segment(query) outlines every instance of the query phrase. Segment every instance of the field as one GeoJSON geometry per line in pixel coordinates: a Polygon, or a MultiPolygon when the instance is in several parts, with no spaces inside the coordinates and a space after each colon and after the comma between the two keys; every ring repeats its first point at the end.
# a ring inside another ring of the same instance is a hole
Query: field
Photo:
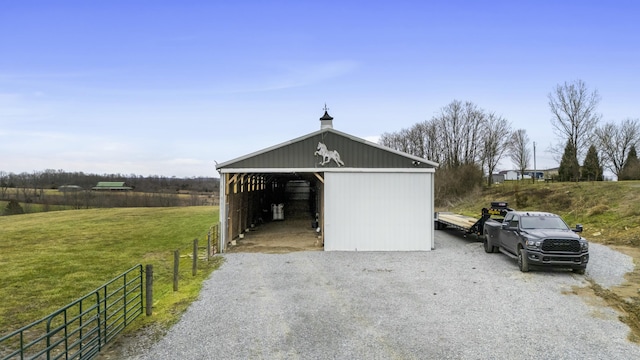
{"type": "Polygon", "coordinates": [[[150,324],[160,325],[164,328],[173,323],[187,306],[197,297],[203,280],[221,264],[221,258],[215,256],[211,262],[199,261],[197,276],[191,275],[191,258],[181,257],[180,269],[179,292],[173,292],[173,251],[179,249],[181,254],[191,254],[194,238],[198,238],[201,246],[205,246],[210,226],[218,223],[218,208],[209,206],[191,207],[91,209],[58,211],[0,217],[0,323],[0,336],[41,318],[98,287],[136,264],[152,264],[154,268],[154,313],[135,322],[128,332],[150,324]]]}
{"type": "Polygon", "coordinates": [[[443,208],[437,211],[450,211],[479,218],[482,207],[489,207],[492,201],[507,201],[510,207],[520,210],[545,211],[560,214],[571,228],[578,224],[582,224],[584,228],[582,235],[590,241],[607,245],[634,258],[636,270],[626,276],[627,282],[621,286],[606,290],[593,283],[591,294],[602,298],[611,306],[619,311],[622,320],[633,329],[631,340],[640,343],[640,182],[635,181],[613,182],[549,183],[540,182],[533,184],[527,180],[496,185],[443,208]]]}
{"type": "Polygon", "coordinates": [[[4,195],[3,199],[0,203],[0,215],[3,213],[10,199],[18,201],[25,214],[50,211],[78,209],[101,208],[148,207],[208,206],[213,206],[217,205],[219,197],[217,193],[209,192],[183,191],[166,191],[152,192],[130,191],[72,191],[62,192],[55,189],[44,189],[10,188],[4,195]]]}

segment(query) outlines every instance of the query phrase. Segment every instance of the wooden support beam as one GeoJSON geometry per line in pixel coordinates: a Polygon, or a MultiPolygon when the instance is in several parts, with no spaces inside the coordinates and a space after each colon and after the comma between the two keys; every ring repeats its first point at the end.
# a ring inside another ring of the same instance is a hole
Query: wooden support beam
{"type": "Polygon", "coordinates": [[[225,189],[225,193],[226,195],[230,194],[231,190],[230,191],[231,187],[230,184],[231,182],[230,178],[230,174],[224,174],[225,189]]]}
{"type": "Polygon", "coordinates": [[[233,174],[233,176],[231,177],[228,176],[231,174],[227,174],[227,184],[228,186],[231,182],[235,182],[237,180],[238,174],[233,174]]]}
{"type": "Polygon", "coordinates": [[[235,194],[234,189],[230,186],[231,182],[230,178],[231,178],[230,174],[225,174],[226,179],[225,180],[227,184],[226,189],[227,197],[226,195],[227,219],[227,236],[226,238],[229,242],[233,237],[233,230],[235,210],[234,202],[235,198],[235,194]]]}

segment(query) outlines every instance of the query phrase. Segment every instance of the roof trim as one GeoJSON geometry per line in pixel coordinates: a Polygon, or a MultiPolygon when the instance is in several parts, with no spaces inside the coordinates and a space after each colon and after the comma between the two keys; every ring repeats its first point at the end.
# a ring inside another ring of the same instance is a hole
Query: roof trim
{"type": "Polygon", "coordinates": [[[219,171],[226,166],[279,148],[298,142],[325,132],[332,132],[336,134],[367,145],[408,158],[415,161],[419,161],[434,167],[439,167],[438,163],[433,161],[396,150],[359,138],[346,133],[341,132],[332,128],[325,128],[285,142],[242,156],[216,165],[216,169],[219,171]]]}
{"type": "Polygon", "coordinates": [[[435,168],[349,168],[341,167],[339,168],[239,168],[219,169],[220,173],[226,174],[237,173],[241,173],[245,174],[250,173],[307,173],[330,172],[353,173],[435,173],[435,168]]]}

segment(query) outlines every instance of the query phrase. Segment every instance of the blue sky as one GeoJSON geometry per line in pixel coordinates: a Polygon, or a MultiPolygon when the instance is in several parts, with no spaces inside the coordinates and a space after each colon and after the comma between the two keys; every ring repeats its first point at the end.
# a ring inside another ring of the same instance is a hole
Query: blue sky
{"type": "MultiPolygon", "coordinates": [[[[547,96],[558,83],[580,79],[603,96],[598,109],[606,122],[640,117],[640,38],[637,27],[640,3],[633,1],[300,1],[52,1],[0,1],[0,171],[19,173],[53,169],[90,172],[189,177],[218,175],[213,165],[316,131],[326,101],[336,129],[362,138],[373,139],[385,132],[394,132],[430,118],[453,100],[471,101],[510,120],[514,129],[523,128],[537,145],[537,168],[553,167],[558,164],[546,150],[554,142],[547,96]]],[[[513,166],[507,159],[501,166],[504,170],[513,166]]]]}

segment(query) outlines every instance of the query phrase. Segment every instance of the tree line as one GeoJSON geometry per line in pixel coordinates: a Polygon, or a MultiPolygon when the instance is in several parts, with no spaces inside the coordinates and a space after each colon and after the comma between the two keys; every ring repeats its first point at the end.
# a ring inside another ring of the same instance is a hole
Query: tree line
{"type": "Polygon", "coordinates": [[[71,172],[60,170],[47,169],[42,171],[35,171],[30,173],[24,172],[17,174],[0,170],[0,187],[6,188],[25,187],[35,187],[45,189],[56,189],[64,185],[75,185],[85,189],[90,189],[100,182],[124,182],[138,191],[146,192],[175,191],[216,192],[219,187],[219,178],[201,177],[183,178],[159,176],[160,175],[145,176],[133,174],[96,174],[80,172],[71,172]]]}
{"type": "Polygon", "coordinates": [[[379,140],[380,144],[397,150],[438,162],[442,170],[466,167],[476,167],[480,170],[484,169],[491,174],[509,148],[512,131],[510,122],[493,112],[485,110],[471,102],[454,100],[429,120],[418,123],[409,128],[395,132],[382,134],[379,140]]]}
{"type": "MultiPolygon", "coordinates": [[[[437,162],[441,165],[436,174],[436,201],[452,196],[463,194],[476,187],[486,178],[487,185],[491,186],[493,174],[500,161],[508,157],[523,178],[526,170],[531,166],[532,153],[530,140],[525,129],[513,129],[510,121],[492,111],[484,109],[469,101],[453,100],[430,119],[413,125],[409,128],[382,134],[378,143],[388,147],[437,162]]],[[[640,179],[640,163],[637,158],[635,146],[640,138],[640,125],[638,119],[626,119],[620,122],[611,121],[600,125],[602,115],[596,111],[601,97],[597,90],[590,91],[582,79],[557,85],[548,95],[548,104],[552,114],[551,121],[558,142],[548,150],[561,160],[556,181],[603,180],[603,168],[609,169],[619,180],[640,179]]]]}
{"type": "Polygon", "coordinates": [[[50,205],[61,205],[76,208],[113,207],[159,206],[203,205],[203,194],[207,198],[211,198],[210,202],[216,203],[219,189],[219,178],[200,177],[184,178],[156,176],[144,176],[133,174],[96,174],[47,169],[43,171],[25,172],[17,174],[0,170],[0,201],[9,201],[8,208],[4,212],[18,213],[22,210],[16,206],[19,202],[28,207],[33,203],[43,204],[45,212],[50,205]],[[127,186],[134,188],[132,192],[113,194],[107,191],[98,192],[90,190],[100,181],[117,182],[124,182],[127,186]],[[49,196],[45,194],[45,189],[53,189],[66,190],[55,196],[49,196]],[[178,194],[189,194],[186,198],[178,194]]]}

